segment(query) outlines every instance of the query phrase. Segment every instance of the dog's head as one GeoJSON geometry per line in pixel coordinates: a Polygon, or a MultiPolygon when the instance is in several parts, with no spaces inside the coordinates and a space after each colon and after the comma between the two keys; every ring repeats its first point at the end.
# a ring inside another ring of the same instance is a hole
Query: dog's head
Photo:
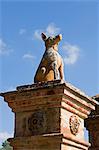
{"type": "Polygon", "coordinates": [[[41,36],[44,42],[45,42],[45,46],[47,50],[48,49],[52,47],[53,47],[54,50],[55,48],[56,52],[58,50],[57,46],[58,48],[58,44],[62,39],[62,35],[60,34],[54,37],[48,37],[43,33],[42,32],[41,36]]]}

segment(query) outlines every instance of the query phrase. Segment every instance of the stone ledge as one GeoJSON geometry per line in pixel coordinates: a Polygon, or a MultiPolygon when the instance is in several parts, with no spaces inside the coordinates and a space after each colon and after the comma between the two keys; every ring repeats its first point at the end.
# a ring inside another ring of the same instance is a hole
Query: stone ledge
{"type": "Polygon", "coordinates": [[[51,144],[59,143],[65,145],[67,145],[75,147],[79,149],[80,147],[80,149],[82,148],[83,150],[87,150],[90,145],[90,143],[83,141],[79,140],[81,141],[75,140],[75,138],[71,138],[70,136],[63,136],[63,134],[59,133],[53,133],[51,134],[47,134],[34,136],[28,137],[17,137],[13,139],[14,138],[9,138],[8,140],[11,144],[13,146],[24,147],[24,145],[28,148],[32,146],[33,149],[35,147],[35,143],[38,143],[38,147],[43,145],[44,143],[47,147],[48,146],[51,144]],[[32,145],[29,144],[32,143],[32,145]]]}
{"type": "Polygon", "coordinates": [[[99,103],[99,102],[86,95],[81,91],[75,87],[71,85],[72,84],[65,82],[60,81],[62,80],[56,80],[54,81],[44,82],[36,84],[26,85],[17,87],[17,91],[13,91],[2,93],[0,95],[4,97],[4,101],[8,103],[9,107],[13,109],[12,110],[13,112],[24,111],[29,111],[34,109],[37,107],[46,107],[44,106],[51,107],[63,107],[71,112],[75,113],[85,119],[90,112],[90,111],[95,109],[95,105],[99,103]],[[63,105],[60,105],[61,104],[63,105]],[[69,108],[71,109],[68,109],[69,108]]]}
{"type": "Polygon", "coordinates": [[[47,88],[45,89],[49,88],[53,88],[57,86],[59,87],[61,86],[62,88],[62,86],[66,88],[66,90],[71,92],[73,94],[83,99],[85,99],[89,104],[90,102],[94,105],[97,105],[95,104],[99,105],[99,102],[95,100],[96,99],[90,97],[83,92],[82,91],[71,84],[65,81],[57,80],[53,80],[55,81],[42,82],[28,85],[18,86],[16,89],[16,91],[11,91],[3,93],[0,93],[0,96],[4,97],[6,94],[11,94],[9,93],[13,94],[17,94],[15,93],[20,92],[32,90],[38,90],[43,89],[47,88]]]}
{"type": "Polygon", "coordinates": [[[61,80],[55,80],[53,81],[41,82],[28,85],[18,86],[16,89],[19,91],[27,90],[36,89],[46,88],[56,86],[62,84],[61,80]]]}

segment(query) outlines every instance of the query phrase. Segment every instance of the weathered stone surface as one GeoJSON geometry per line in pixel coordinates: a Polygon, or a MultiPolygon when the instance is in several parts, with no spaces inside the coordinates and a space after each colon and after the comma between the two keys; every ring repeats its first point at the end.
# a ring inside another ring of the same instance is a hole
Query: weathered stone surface
{"type": "Polygon", "coordinates": [[[4,97],[4,99],[15,114],[15,129],[14,138],[10,139],[11,144],[14,148],[14,150],[72,150],[77,150],[81,149],[83,150],[87,150],[89,146],[89,143],[84,142],[84,120],[90,113],[90,111],[95,109],[95,106],[97,102],[93,99],[90,98],[78,89],[66,82],[62,84],[60,80],[56,80],[56,81],[45,82],[37,84],[28,85],[17,87],[17,90],[15,91],[0,94],[4,97]]]}
{"type": "Polygon", "coordinates": [[[14,148],[14,150],[79,150],[77,149],[87,150],[87,147],[89,147],[89,144],[85,142],[83,142],[77,141],[68,136],[69,137],[64,137],[63,134],[57,133],[53,133],[55,134],[45,134],[36,136],[26,137],[20,138],[22,137],[17,137],[13,139],[9,139],[9,140],[11,143],[11,144],[14,148]]]}
{"type": "MultiPolygon", "coordinates": [[[[99,105],[96,105],[95,110],[91,111],[90,115],[88,117],[85,121],[85,125],[89,132],[89,140],[91,144],[91,148],[90,146],[89,150],[99,150],[99,105]]],[[[99,95],[94,96],[93,98],[99,102],[99,95]]]]}

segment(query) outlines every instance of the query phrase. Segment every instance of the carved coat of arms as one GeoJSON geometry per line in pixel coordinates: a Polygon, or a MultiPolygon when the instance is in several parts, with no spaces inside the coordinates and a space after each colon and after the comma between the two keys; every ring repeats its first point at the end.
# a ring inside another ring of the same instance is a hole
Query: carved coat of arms
{"type": "Polygon", "coordinates": [[[46,127],[46,120],[45,113],[42,111],[36,111],[38,112],[34,112],[28,120],[28,128],[32,133],[34,135],[40,134],[44,132],[44,130],[46,127]]]}
{"type": "Polygon", "coordinates": [[[72,134],[77,135],[77,134],[79,131],[80,122],[81,122],[79,118],[75,115],[72,115],[69,120],[70,130],[72,134]]]}

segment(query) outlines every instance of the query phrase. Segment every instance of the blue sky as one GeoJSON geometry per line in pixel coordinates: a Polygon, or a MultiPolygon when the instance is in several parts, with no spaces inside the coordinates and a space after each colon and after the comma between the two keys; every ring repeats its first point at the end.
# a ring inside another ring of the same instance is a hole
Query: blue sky
{"type": "MultiPolygon", "coordinates": [[[[91,96],[95,95],[99,93],[99,42],[99,22],[98,17],[99,9],[99,5],[98,1],[94,0],[85,0],[81,1],[77,0],[63,1],[39,1],[16,0],[16,1],[1,0],[0,3],[0,39],[0,91],[6,91],[15,90],[16,86],[33,83],[33,79],[34,75],[44,51],[44,44],[40,37],[40,33],[44,32],[48,35],[56,35],[60,33],[62,34],[63,38],[59,45],[59,52],[62,56],[64,61],[65,80],[70,83],[84,91],[87,95],[91,96]]],[[[14,116],[11,111],[0,96],[0,143],[5,139],[3,138],[9,137],[13,133],[14,125],[14,116]]]]}

